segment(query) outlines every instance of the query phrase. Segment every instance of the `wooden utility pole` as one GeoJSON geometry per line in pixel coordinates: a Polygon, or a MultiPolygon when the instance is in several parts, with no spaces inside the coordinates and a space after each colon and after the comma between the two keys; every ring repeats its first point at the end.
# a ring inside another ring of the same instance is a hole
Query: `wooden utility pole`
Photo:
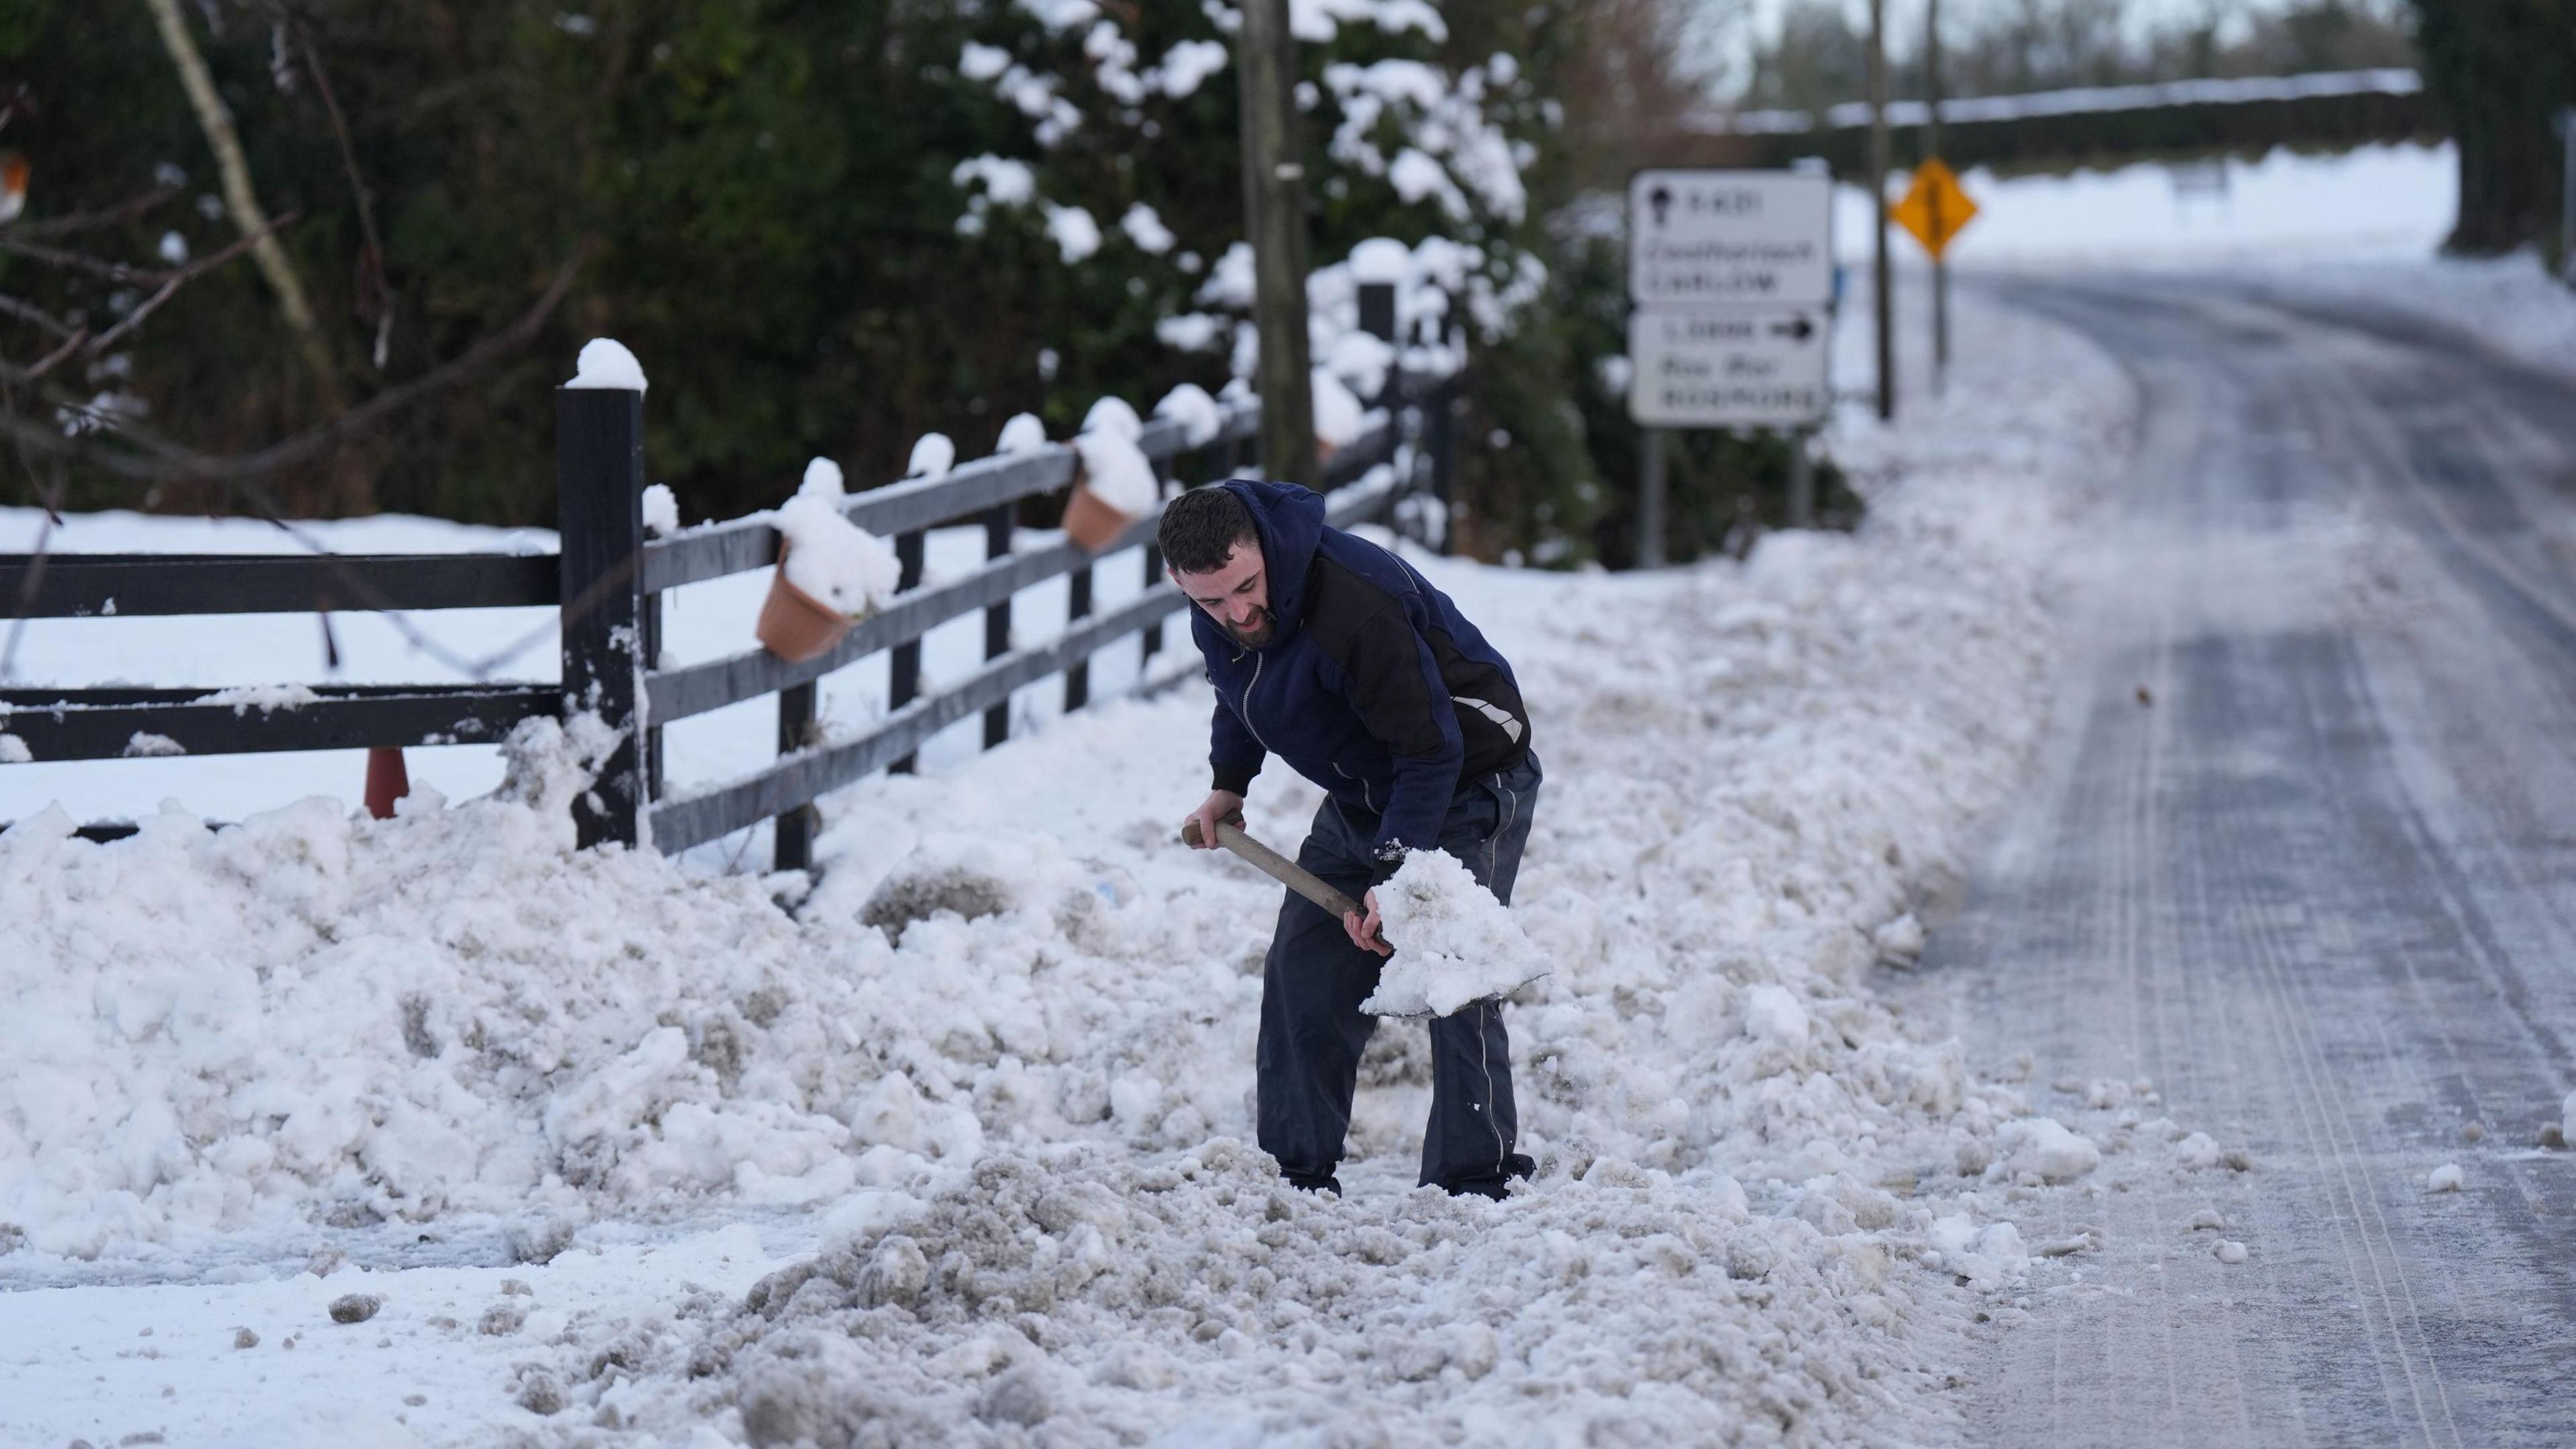
{"type": "Polygon", "coordinates": [[[1871,0],[1867,84],[1871,118],[1869,165],[1874,214],[1873,280],[1879,417],[1892,420],[1895,407],[1895,388],[1890,259],[1888,239],[1889,207],[1886,191],[1890,154],[1886,111],[1888,86],[1885,57],[1885,0],[1871,0]]]}
{"type": "Polygon", "coordinates": [[[1320,480],[1313,429],[1306,292],[1307,253],[1302,156],[1294,97],[1298,68],[1296,44],[1289,31],[1287,0],[1243,0],[1238,55],[1246,231],[1255,256],[1255,318],[1260,346],[1255,382],[1261,402],[1260,464],[1267,478],[1313,487],[1320,480]]]}
{"type": "MultiPolygon", "coordinates": [[[[1927,0],[1925,53],[1927,105],[1924,157],[1927,161],[1941,157],[1942,51],[1939,27],[1939,0],[1927,0]]],[[[1936,396],[1945,389],[1949,350],[1948,288],[1944,247],[1932,251],[1933,286],[1934,386],[1936,396]]],[[[1931,214],[1935,235],[1942,234],[1941,194],[1936,188],[1930,196],[1931,214]]]]}

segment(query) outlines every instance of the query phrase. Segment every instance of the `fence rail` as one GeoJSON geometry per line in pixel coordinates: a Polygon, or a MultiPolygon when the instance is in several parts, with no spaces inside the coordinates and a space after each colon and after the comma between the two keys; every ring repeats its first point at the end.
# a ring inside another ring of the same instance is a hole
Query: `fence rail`
{"type": "Polygon", "coordinates": [[[558,603],[557,559],[551,554],[306,555],[286,556],[203,554],[51,554],[41,557],[0,557],[0,602],[28,618],[172,616],[265,613],[327,612],[348,609],[433,610],[456,608],[552,606],[558,603]]]}
{"type": "MultiPolygon", "coordinates": [[[[842,510],[855,525],[892,541],[903,571],[897,596],[819,659],[793,664],[758,648],[667,670],[651,667],[661,654],[661,597],[671,590],[775,565],[782,540],[764,514],[648,539],[643,526],[643,394],[567,388],[557,391],[559,552],[549,555],[0,555],[0,599],[31,619],[552,606],[560,618],[561,683],[315,686],[307,690],[0,688],[0,727],[38,761],[496,742],[525,719],[597,711],[622,739],[574,810],[581,844],[645,843],[676,852],[773,819],[778,867],[808,865],[817,797],[878,769],[904,770],[933,735],[982,713],[987,749],[1009,739],[1012,693],[1061,674],[1067,711],[1091,704],[1090,658],[1121,639],[1139,638],[1141,690],[1183,677],[1151,670],[1166,620],[1187,601],[1164,581],[1152,541],[1160,506],[1095,555],[1066,540],[1014,552],[1017,504],[1070,486],[1077,453],[1063,444],[969,462],[938,478],[902,481],[851,497],[842,510]],[[768,695],[778,699],[778,760],[746,777],[669,797],[663,790],[662,726],[768,695]],[[881,653],[888,658],[888,712],[856,734],[830,735],[816,715],[821,678],[881,653]],[[985,663],[967,677],[925,692],[921,677],[921,639],[934,628],[982,611],[985,663]],[[963,522],[983,525],[987,562],[969,575],[922,587],[927,532],[963,522]],[[1068,580],[1068,624],[1057,638],[1012,648],[1011,613],[1017,594],[1060,577],[1068,580]],[[1140,594],[1095,614],[1093,573],[1101,556],[1143,546],[1140,594]]],[[[1391,516],[1402,499],[1426,488],[1448,502],[1455,380],[1394,377],[1361,436],[1325,465],[1329,517],[1339,526],[1391,516]],[[1397,475],[1361,488],[1348,486],[1392,462],[1397,475]]],[[[1217,436],[1193,444],[1180,421],[1156,418],[1139,442],[1165,482],[1211,482],[1252,463],[1260,409],[1248,400],[1224,408],[1217,436]]],[[[1394,341],[1393,290],[1371,285],[1361,296],[1363,325],[1394,341]]],[[[94,824],[81,833],[102,841],[132,832],[128,825],[94,824]]]]}

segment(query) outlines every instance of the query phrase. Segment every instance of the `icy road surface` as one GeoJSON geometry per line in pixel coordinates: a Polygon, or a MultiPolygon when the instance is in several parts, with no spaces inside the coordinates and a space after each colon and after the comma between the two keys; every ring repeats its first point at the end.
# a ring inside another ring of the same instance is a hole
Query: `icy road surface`
{"type": "Polygon", "coordinates": [[[2012,282],[2006,296],[2091,336],[2132,368],[2146,413],[2117,518],[2100,535],[2090,649],[2075,650],[2050,742],[1953,921],[1936,925],[1920,991],[1924,1011],[1948,1010],[1974,1055],[2032,1049],[2039,1079],[2153,1077],[2176,1118],[2252,1148],[2251,1171],[2202,1175],[2025,1218],[2025,1234],[2102,1228],[2105,1251],[2084,1281],[2035,1297],[2030,1323],[1987,1331],[1967,1437],[1987,1444],[2531,1444],[2576,1442],[2576,1155],[2537,1146],[2576,1075],[2568,1038],[2576,1029],[2576,383],[2526,369],[2422,325],[2174,280],[2012,282]],[[2428,1191],[2428,1175],[2456,1162],[2461,1190],[2428,1191]]]}

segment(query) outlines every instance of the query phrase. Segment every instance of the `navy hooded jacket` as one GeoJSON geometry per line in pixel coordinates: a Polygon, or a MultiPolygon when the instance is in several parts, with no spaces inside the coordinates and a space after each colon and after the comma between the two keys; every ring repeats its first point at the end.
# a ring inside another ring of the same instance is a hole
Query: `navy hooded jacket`
{"type": "Polygon", "coordinates": [[[1326,525],[1323,497],[1296,485],[1237,480],[1221,484],[1248,505],[1263,553],[1274,633],[1259,650],[1240,645],[1205,610],[1192,609],[1192,629],[1216,695],[1210,748],[1215,788],[1243,794],[1270,753],[1331,793],[1356,823],[1377,818],[1373,851],[1383,863],[1434,845],[1460,779],[1511,769],[1527,757],[1529,720],[1510,666],[1451,600],[1385,548],[1326,525]]]}

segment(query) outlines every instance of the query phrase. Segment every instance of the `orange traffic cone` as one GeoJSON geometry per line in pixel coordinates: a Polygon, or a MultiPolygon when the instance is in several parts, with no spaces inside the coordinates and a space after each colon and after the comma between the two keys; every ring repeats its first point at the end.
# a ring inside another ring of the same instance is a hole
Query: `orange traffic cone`
{"type": "Polygon", "coordinates": [[[380,820],[394,818],[395,802],[409,793],[407,768],[401,748],[369,748],[364,793],[364,806],[372,817],[380,820]]]}

